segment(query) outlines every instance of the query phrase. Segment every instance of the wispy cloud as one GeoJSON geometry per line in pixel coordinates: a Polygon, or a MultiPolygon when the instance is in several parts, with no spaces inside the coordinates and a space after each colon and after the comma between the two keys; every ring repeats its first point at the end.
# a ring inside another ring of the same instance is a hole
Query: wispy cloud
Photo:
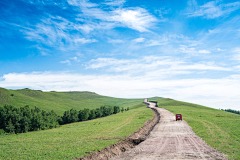
{"type": "Polygon", "coordinates": [[[74,39],[74,42],[77,43],[84,43],[82,44],[88,43],[97,42],[97,40],[95,39],[88,39],[82,38],[81,38],[74,39]]]}
{"type": "Polygon", "coordinates": [[[220,1],[211,1],[201,6],[198,6],[197,2],[194,0],[192,0],[191,6],[189,7],[192,7],[188,13],[187,12],[188,17],[202,17],[206,18],[211,19],[217,18],[224,15],[227,15],[234,11],[239,9],[240,7],[240,2],[236,2],[224,4],[220,3],[220,1]]]}
{"type": "Polygon", "coordinates": [[[118,6],[122,5],[127,1],[125,0],[106,0],[104,3],[104,4],[112,6],[118,6]]]}
{"type": "Polygon", "coordinates": [[[124,41],[120,39],[109,39],[108,42],[111,43],[124,43],[124,41]]]}
{"type": "Polygon", "coordinates": [[[148,46],[155,46],[162,45],[167,44],[165,43],[169,40],[166,39],[164,40],[151,40],[145,45],[148,46]]]}
{"type": "MultiPolygon", "coordinates": [[[[71,5],[77,6],[81,8],[81,12],[82,12],[81,16],[85,16],[100,20],[106,23],[111,23],[113,28],[114,27],[118,27],[119,26],[126,27],[142,32],[148,32],[150,28],[154,25],[154,22],[157,22],[157,19],[146,10],[146,9],[138,7],[126,8],[116,8],[118,9],[113,8],[112,10],[108,11],[103,10],[99,5],[83,0],[85,1],[68,0],[68,3],[71,5]]],[[[105,3],[109,4],[114,5],[120,5],[118,4],[123,3],[126,1],[112,1],[108,2],[105,3]]],[[[98,23],[94,25],[99,25],[98,23]]],[[[89,28],[86,29],[89,30],[89,28]]]]}
{"type": "MultiPolygon", "coordinates": [[[[49,47],[55,48],[59,50],[64,48],[64,51],[68,50],[68,48],[77,48],[82,45],[89,43],[98,42],[97,38],[103,36],[96,33],[102,30],[110,30],[116,27],[123,27],[132,29],[141,32],[149,32],[154,25],[158,21],[156,17],[150,14],[146,9],[138,7],[125,8],[120,5],[126,2],[124,0],[118,1],[106,1],[100,4],[95,3],[85,0],[67,0],[68,5],[72,6],[75,12],[71,15],[71,19],[67,16],[56,16],[49,13],[44,17],[37,23],[26,29],[25,27],[20,27],[20,31],[24,34],[26,39],[42,44],[49,47]],[[90,33],[93,32],[95,37],[93,39],[93,34],[90,33]],[[110,6],[116,6],[114,7],[108,7],[110,6]]],[[[115,39],[117,40],[110,40],[110,43],[121,43],[124,41],[115,39]]],[[[41,2],[35,2],[39,4],[41,2]]],[[[50,2],[49,5],[53,5],[50,2]]]]}
{"type": "Polygon", "coordinates": [[[200,50],[197,52],[201,53],[206,54],[212,53],[210,51],[206,50],[200,50]]]}
{"type": "Polygon", "coordinates": [[[64,61],[60,61],[60,63],[65,63],[69,65],[71,65],[71,64],[70,60],[66,60],[64,61]]]}
{"type": "Polygon", "coordinates": [[[170,8],[166,9],[167,8],[163,7],[159,9],[156,9],[155,12],[157,12],[160,17],[163,18],[164,18],[164,15],[167,14],[171,13],[171,9],[170,8]]]}
{"type": "Polygon", "coordinates": [[[131,8],[129,9],[118,9],[112,12],[114,14],[111,16],[111,20],[118,22],[127,27],[143,32],[149,31],[149,28],[152,27],[157,20],[155,17],[148,13],[148,11],[142,8],[131,8]]]}
{"type": "Polygon", "coordinates": [[[202,54],[200,55],[204,54],[207,54],[212,53],[208,50],[198,50],[194,47],[189,47],[185,45],[180,45],[180,49],[179,47],[180,51],[180,52],[187,53],[191,55],[197,55],[202,54]]]}
{"type": "Polygon", "coordinates": [[[140,74],[145,75],[149,75],[156,76],[156,75],[160,78],[165,78],[177,75],[186,74],[191,74],[195,73],[199,71],[232,71],[232,69],[230,68],[219,66],[212,62],[190,63],[184,62],[186,61],[176,59],[172,57],[166,57],[150,56],[146,56],[139,59],[122,59],[108,58],[104,58],[92,59],[85,68],[90,69],[103,69],[106,71],[116,73],[127,73],[131,75],[136,75],[140,74]]]}
{"type": "Polygon", "coordinates": [[[137,38],[131,41],[138,43],[141,42],[143,42],[145,41],[145,38],[137,38]]]}
{"type": "Polygon", "coordinates": [[[235,53],[233,56],[232,60],[235,60],[240,61],[240,48],[236,47],[238,48],[236,48],[232,51],[235,53]]]}
{"type": "Polygon", "coordinates": [[[0,78],[1,86],[6,88],[11,87],[23,88],[25,87],[50,91],[52,90],[59,91],[84,91],[86,90],[95,92],[99,94],[110,96],[128,98],[137,98],[141,97],[143,98],[157,96],[167,97],[185,101],[192,102],[216,108],[227,108],[230,104],[232,109],[239,109],[240,83],[239,79],[240,75],[235,75],[218,79],[204,78],[199,79],[199,78],[171,80],[162,80],[155,77],[142,75],[133,77],[126,74],[122,75],[107,75],[102,76],[94,75],[86,75],[63,72],[56,73],[50,72],[33,72],[31,73],[9,73],[0,78]]]}
{"type": "Polygon", "coordinates": [[[76,57],[69,58],[77,62],[79,62],[81,61],[77,58],[79,57],[74,56],[76,57]]]}

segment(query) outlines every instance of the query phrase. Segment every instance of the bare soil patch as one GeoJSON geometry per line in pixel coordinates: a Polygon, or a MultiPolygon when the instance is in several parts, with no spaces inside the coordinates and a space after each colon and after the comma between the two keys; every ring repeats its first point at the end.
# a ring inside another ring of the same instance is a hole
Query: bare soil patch
{"type": "Polygon", "coordinates": [[[161,118],[158,124],[154,128],[145,141],[136,146],[130,150],[126,152],[111,158],[110,160],[147,160],[170,159],[179,160],[193,159],[219,160],[226,160],[225,155],[221,153],[215,149],[206,144],[203,140],[196,135],[186,121],[175,121],[175,115],[167,110],[162,108],[155,108],[160,114],[161,118]]]}
{"type": "Polygon", "coordinates": [[[157,123],[159,122],[160,118],[159,112],[154,108],[152,108],[152,110],[154,114],[154,118],[150,121],[146,121],[143,127],[142,127],[128,137],[123,139],[122,137],[116,138],[117,139],[122,139],[122,141],[116,144],[110,146],[99,151],[95,151],[95,152],[81,158],[75,160],[106,160],[110,158],[120,154],[126,151],[130,150],[140,143],[144,141],[157,123]]]}
{"type": "Polygon", "coordinates": [[[146,122],[146,124],[134,133],[119,143],[115,144],[96,152],[90,154],[84,157],[80,158],[80,160],[88,160],[92,159],[97,160],[108,160],[106,159],[115,160],[156,160],[160,159],[189,160],[193,159],[218,160],[227,160],[226,156],[215,149],[206,144],[203,140],[196,135],[186,121],[175,121],[175,115],[166,109],[155,107],[155,103],[147,102],[149,103],[148,107],[152,109],[155,115],[153,119],[149,122],[146,122]]]}

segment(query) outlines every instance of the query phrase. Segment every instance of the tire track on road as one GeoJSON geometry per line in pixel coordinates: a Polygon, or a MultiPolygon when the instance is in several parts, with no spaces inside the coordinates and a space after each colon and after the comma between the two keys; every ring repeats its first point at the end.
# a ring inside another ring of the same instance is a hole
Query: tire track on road
{"type": "MultiPolygon", "coordinates": [[[[196,135],[186,121],[175,121],[175,115],[169,111],[162,108],[154,107],[160,114],[160,121],[155,127],[145,141],[144,141],[130,150],[117,156],[111,158],[110,160],[141,160],[156,159],[154,160],[163,159],[193,159],[197,160],[201,159],[214,160],[218,159],[219,160],[227,160],[226,156],[215,149],[206,144],[203,140],[196,135]]],[[[212,123],[203,122],[210,132],[214,132],[208,127],[212,123]]],[[[149,105],[150,108],[153,108],[153,105],[149,105]]],[[[217,131],[220,128],[216,128],[217,131]]]]}

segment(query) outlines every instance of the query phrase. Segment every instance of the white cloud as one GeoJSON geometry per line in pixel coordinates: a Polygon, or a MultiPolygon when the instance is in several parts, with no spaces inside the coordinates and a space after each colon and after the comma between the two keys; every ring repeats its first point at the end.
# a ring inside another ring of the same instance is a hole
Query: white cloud
{"type": "Polygon", "coordinates": [[[217,48],[217,51],[225,51],[225,49],[217,48]]]}
{"type": "MultiPolygon", "coordinates": [[[[92,3],[87,0],[67,0],[68,3],[75,12],[76,13],[70,16],[74,19],[69,19],[58,16],[54,16],[49,14],[41,19],[39,23],[35,24],[30,24],[26,27],[14,24],[10,24],[18,28],[24,34],[26,39],[33,41],[41,45],[41,47],[38,47],[39,51],[42,55],[46,55],[48,53],[41,51],[45,48],[55,48],[56,50],[67,51],[71,50],[78,49],[81,44],[97,42],[97,40],[91,37],[94,35],[101,36],[96,34],[88,34],[91,32],[97,32],[100,30],[110,30],[116,27],[123,27],[130,28],[137,31],[142,32],[149,32],[154,25],[157,20],[154,15],[151,15],[146,9],[138,7],[124,8],[118,5],[125,3],[125,0],[117,1],[113,0],[98,4],[96,3],[92,3]],[[110,5],[112,6],[106,6],[106,4],[110,5]]],[[[50,1],[48,5],[53,5],[50,1]]],[[[121,42],[116,40],[115,43],[121,42]]]]}
{"type": "Polygon", "coordinates": [[[180,45],[180,49],[179,47],[180,51],[180,52],[187,53],[193,55],[199,55],[199,53],[202,54],[207,54],[212,53],[208,50],[198,50],[197,52],[196,48],[192,47],[189,47],[185,45],[180,45]]]}
{"type": "Polygon", "coordinates": [[[90,24],[84,24],[82,25],[76,25],[73,27],[77,30],[80,30],[78,29],[85,31],[83,32],[89,33],[94,30],[95,26],[94,26],[90,24]]]}
{"type": "Polygon", "coordinates": [[[77,43],[84,43],[82,44],[88,43],[97,42],[97,40],[95,39],[89,39],[81,38],[77,38],[79,39],[74,39],[74,42],[77,43]]]}
{"type": "Polygon", "coordinates": [[[155,46],[167,44],[166,43],[167,40],[157,41],[159,40],[150,40],[147,44],[146,46],[155,46]]]}
{"type": "Polygon", "coordinates": [[[210,51],[206,50],[200,50],[197,52],[206,54],[211,53],[210,51]]]}
{"type": "Polygon", "coordinates": [[[158,21],[157,20],[154,16],[150,15],[145,9],[141,8],[135,8],[127,9],[123,8],[125,9],[118,9],[112,12],[114,14],[110,17],[112,21],[120,22],[123,25],[130,28],[143,32],[150,31],[147,29],[154,25],[154,22],[158,21]]]}
{"type": "Polygon", "coordinates": [[[235,60],[240,61],[240,54],[236,54],[232,56],[234,57],[231,59],[235,60]]]}
{"type": "Polygon", "coordinates": [[[132,41],[137,43],[142,42],[144,42],[145,38],[135,38],[137,39],[133,39],[132,41]]]}
{"type": "Polygon", "coordinates": [[[79,62],[81,61],[77,58],[79,57],[74,56],[76,57],[69,58],[77,62],[79,62]]]}
{"type": "Polygon", "coordinates": [[[238,47],[234,49],[233,52],[240,53],[240,48],[238,47]]]}
{"type": "Polygon", "coordinates": [[[163,8],[161,8],[154,11],[157,12],[162,19],[163,17],[163,15],[168,14],[172,11],[171,10],[170,8],[168,9],[167,10],[164,6],[163,8]]]}
{"type": "Polygon", "coordinates": [[[65,63],[69,65],[71,65],[71,62],[68,60],[64,60],[66,61],[60,61],[60,63],[65,63]]]}
{"type": "Polygon", "coordinates": [[[236,53],[238,54],[234,54],[232,60],[235,60],[240,61],[240,48],[236,48],[232,51],[235,53],[236,53]]]}
{"type": "Polygon", "coordinates": [[[213,34],[220,33],[222,31],[220,29],[216,29],[210,30],[211,29],[208,30],[209,34],[213,34]]]}
{"type": "MultiPolygon", "coordinates": [[[[116,8],[118,9],[113,8],[113,9],[109,11],[105,11],[101,8],[100,8],[98,4],[92,3],[88,1],[84,0],[68,0],[68,3],[71,5],[80,7],[82,14],[79,16],[88,18],[86,19],[92,18],[100,20],[103,22],[112,24],[111,25],[111,27],[117,27],[119,26],[126,27],[142,32],[148,32],[150,27],[152,27],[157,20],[154,16],[149,13],[146,9],[138,7],[126,8],[116,8]]],[[[94,27],[99,26],[99,24],[98,23],[94,23],[94,25],[90,27],[85,25],[79,27],[87,31],[89,31],[94,27]]],[[[115,5],[119,5],[125,2],[126,1],[109,1],[111,2],[107,2],[104,4],[115,5]]],[[[89,21],[93,22],[92,20],[89,21]]]]}
{"type": "Polygon", "coordinates": [[[183,74],[190,74],[194,73],[198,71],[230,71],[233,69],[215,65],[214,62],[191,63],[187,63],[187,62],[169,57],[146,56],[145,56],[138,59],[124,59],[104,58],[92,59],[88,64],[86,68],[89,69],[104,69],[104,71],[119,73],[119,72],[124,73],[126,73],[130,75],[140,75],[138,74],[156,76],[161,79],[183,74]]]}
{"type": "Polygon", "coordinates": [[[106,0],[106,2],[104,4],[112,6],[118,6],[122,5],[127,1],[125,0],[106,0]]]}
{"type": "MultiPolygon", "coordinates": [[[[84,44],[86,43],[90,43],[97,42],[97,40],[95,39],[87,39],[81,36],[79,33],[73,34],[69,31],[76,30],[81,30],[84,25],[79,26],[71,22],[64,18],[60,17],[54,17],[50,16],[49,18],[45,19],[42,20],[42,23],[37,24],[34,29],[22,30],[21,31],[25,34],[27,39],[29,40],[38,42],[39,44],[43,44],[48,46],[55,47],[59,49],[62,47],[66,48],[76,46],[80,43],[84,44]],[[63,39],[64,41],[66,43],[63,43],[63,39]]],[[[86,32],[90,31],[92,29],[88,29],[85,25],[86,32]]],[[[39,46],[39,50],[44,50],[44,48],[40,47],[39,46]]]]}
{"type": "Polygon", "coordinates": [[[6,88],[11,87],[26,88],[24,87],[52,91],[50,90],[61,91],[92,91],[100,94],[114,97],[133,98],[143,98],[155,96],[165,97],[205,105],[216,108],[231,108],[240,110],[240,99],[239,101],[240,93],[240,75],[235,75],[228,77],[217,79],[196,78],[190,79],[184,78],[186,79],[170,80],[172,79],[162,80],[152,76],[135,76],[135,77],[127,75],[85,75],[62,72],[57,73],[47,72],[34,72],[32,73],[13,73],[5,74],[1,79],[0,77],[1,86],[6,88]]]}
{"type": "Polygon", "coordinates": [[[229,14],[234,11],[239,9],[240,7],[240,2],[236,2],[224,4],[220,4],[219,1],[211,1],[201,6],[198,6],[196,1],[194,0],[192,1],[192,5],[193,9],[189,12],[186,14],[190,17],[204,17],[210,19],[218,18],[218,17],[229,14]]]}
{"type": "Polygon", "coordinates": [[[97,4],[89,2],[88,0],[67,0],[69,4],[75,6],[90,7],[94,7],[99,6],[97,4]]]}
{"type": "Polygon", "coordinates": [[[124,43],[124,41],[119,39],[109,39],[108,42],[111,43],[124,43]]]}

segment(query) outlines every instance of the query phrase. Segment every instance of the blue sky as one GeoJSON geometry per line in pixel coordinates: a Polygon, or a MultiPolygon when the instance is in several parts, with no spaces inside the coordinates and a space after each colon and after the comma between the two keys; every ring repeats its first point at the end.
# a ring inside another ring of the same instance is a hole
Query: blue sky
{"type": "Polygon", "coordinates": [[[215,108],[230,108],[240,110],[240,1],[221,0],[213,1],[198,1],[194,0],[184,1],[167,1],[105,0],[101,1],[73,0],[0,0],[0,86],[9,89],[29,88],[47,91],[90,91],[109,96],[128,98],[142,98],[155,96],[166,97],[200,104],[215,108]]]}

